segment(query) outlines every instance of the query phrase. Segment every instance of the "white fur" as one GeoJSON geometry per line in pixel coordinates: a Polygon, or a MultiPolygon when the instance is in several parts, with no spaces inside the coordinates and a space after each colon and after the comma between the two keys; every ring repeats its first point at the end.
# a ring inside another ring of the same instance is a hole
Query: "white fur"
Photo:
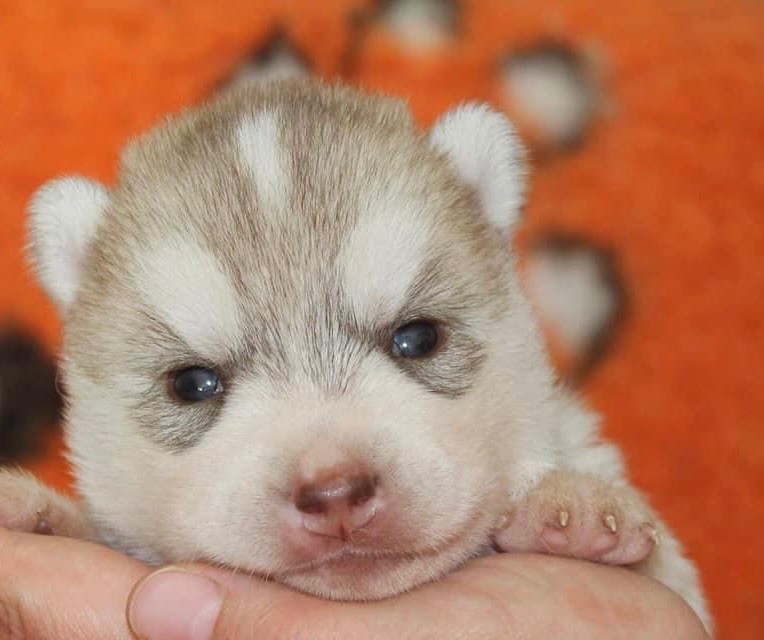
{"type": "Polygon", "coordinates": [[[291,179],[288,160],[283,151],[279,137],[279,126],[277,114],[271,111],[263,111],[243,120],[237,131],[237,140],[241,157],[255,181],[258,203],[262,211],[269,213],[280,208],[285,201],[288,187],[291,179]]]}
{"type": "Polygon", "coordinates": [[[99,183],[88,179],[71,177],[60,179],[48,183],[35,194],[29,207],[30,219],[31,252],[39,280],[53,300],[63,309],[68,308],[74,300],[80,283],[83,259],[109,201],[108,191],[99,183]]]}
{"type": "Polygon", "coordinates": [[[241,322],[236,293],[228,277],[212,255],[197,244],[179,237],[169,238],[161,245],[149,248],[141,259],[139,271],[134,277],[139,291],[143,297],[165,322],[195,350],[206,357],[215,358],[224,349],[236,343],[239,337],[241,322]]]}
{"type": "Polygon", "coordinates": [[[431,234],[427,220],[410,213],[412,203],[397,201],[394,197],[370,203],[375,213],[363,216],[341,249],[340,262],[344,275],[344,287],[360,318],[384,318],[395,314],[403,303],[408,289],[422,266],[431,234]]]}
{"type": "Polygon", "coordinates": [[[89,515],[102,540],[111,546],[124,550],[147,562],[158,563],[161,559],[160,550],[149,548],[147,541],[152,535],[156,535],[155,512],[166,508],[167,484],[175,476],[169,461],[145,440],[130,437],[130,422],[120,389],[96,384],[87,377],[70,361],[66,361],[67,385],[77,394],[88,395],[89,403],[74,403],[69,410],[67,421],[78,426],[70,432],[68,437],[69,457],[78,470],[76,478],[78,492],[87,498],[89,505],[89,515]],[[111,425],[109,429],[98,428],[98,424],[111,425]]]}
{"type": "Polygon", "coordinates": [[[433,128],[430,139],[434,148],[448,155],[462,179],[477,191],[486,218],[496,227],[504,231],[510,230],[519,220],[524,200],[526,185],[526,172],[523,148],[513,127],[504,116],[484,105],[473,104],[460,107],[445,115],[433,128]]]}

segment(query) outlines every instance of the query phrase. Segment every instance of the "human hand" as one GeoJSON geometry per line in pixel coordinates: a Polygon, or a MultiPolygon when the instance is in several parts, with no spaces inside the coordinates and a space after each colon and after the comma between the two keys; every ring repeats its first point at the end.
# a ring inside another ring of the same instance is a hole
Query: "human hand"
{"type": "Polygon", "coordinates": [[[11,532],[0,529],[0,637],[9,640],[127,640],[132,638],[128,618],[136,636],[146,640],[174,640],[304,638],[376,638],[383,639],[514,638],[684,638],[692,640],[707,638],[699,621],[680,598],[656,582],[626,570],[552,557],[509,554],[476,560],[462,570],[408,594],[375,603],[353,604],[323,601],[274,584],[201,565],[162,569],[154,573],[142,563],[100,546],[77,540],[11,532]]]}

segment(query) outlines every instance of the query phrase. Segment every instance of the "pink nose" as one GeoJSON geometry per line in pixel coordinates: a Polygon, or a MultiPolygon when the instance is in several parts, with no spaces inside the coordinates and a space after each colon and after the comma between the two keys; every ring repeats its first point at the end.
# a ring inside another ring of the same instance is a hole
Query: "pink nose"
{"type": "Polygon", "coordinates": [[[377,478],[369,474],[348,474],[336,473],[324,479],[304,484],[298,487],[294,497],[294,503],[297,509],[303,513],[303,527],[316,534],[347,540],[350,534],[368,524],[377,513],[380,507],[380,502],[377,495],[377,478]]]}

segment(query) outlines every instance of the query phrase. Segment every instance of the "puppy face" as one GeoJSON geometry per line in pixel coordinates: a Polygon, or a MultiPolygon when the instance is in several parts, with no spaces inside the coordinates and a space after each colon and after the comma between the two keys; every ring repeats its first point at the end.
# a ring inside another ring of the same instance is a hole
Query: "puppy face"
{"type": "Polygon", "coordinates": [[[389,596],[439,575],[481,550],[504,508],[508,494],[544,464],[544,446],[529,446],[535,403],[523,388],[540,375],[529,365],[538,343],[515,279],[506,233],[516,212],[520,175],[509,130],[487,132],[490,125],[507,126],[488,110],[459,111],[443,120],[428,138],[416,132],[406,110],[397,103],[311,83],[284,83],[236,94],[164,125],[127,149],[118,186],[109,194],[94,185],[56,183],[38,197],[32,209],[33,238],[40,276],[67,309],[65,369],[70,396],[69,439],[81,491],[107,541],[149,560],[206,560],[273,577],[302,590],[342,600],[389,596]],[[46,248],[46,219],[61,217],[62,202],[93,215],[87,236],[62,245],[87,248],[58,254],[46,248]],[[508,172],[496,183],[497,162],[508,172]],[[488,132],[490,143],[473,146],[488,132]]]}

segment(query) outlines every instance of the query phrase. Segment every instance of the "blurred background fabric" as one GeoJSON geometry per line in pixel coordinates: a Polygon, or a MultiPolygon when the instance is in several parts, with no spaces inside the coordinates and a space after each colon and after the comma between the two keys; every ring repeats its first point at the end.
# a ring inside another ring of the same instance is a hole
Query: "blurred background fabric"
{"type": "Polygon", "coordinates": [[[26,205],[33,191],[50,178],[71,172],[113,182],[122,144],[168,114],[199,102],[233,84],[282,73],[311,73],[406,97],[423,128],[450,107],[467,100],[488,100],[514,117],[532,150],[533,177],[525,227],[517,247],[531,266],[535,250],[593,260],[591,271],[610,290],[586,299],[601,307],[592,330],[550,331],[550,342],[563,374],[569,374],[604,419],[604,433],[623,448],[633,477],[674,529],[700,567],[722,638],[764,639],[764,573],[759,528],[764,522],[764,36],[764,3],[753,0],[614,0],[524,1],[506,0],[372,2],[368,0],[236,0],[218,4],[202,1],[30,0],[4,3],[0,10],[0,333],[7,331],[0,361],[0,430],[29,429],[42,451],[30,444],[19,460],[48,483],[72,491],[60,430],[42,428],[41,422],[55,423],[60,399],[50,358],[61,346],[61,320],[34,281],[24,259],[26,205]],[[41,383],[40,400],[23,416],[21,400],[41,383]]]}

